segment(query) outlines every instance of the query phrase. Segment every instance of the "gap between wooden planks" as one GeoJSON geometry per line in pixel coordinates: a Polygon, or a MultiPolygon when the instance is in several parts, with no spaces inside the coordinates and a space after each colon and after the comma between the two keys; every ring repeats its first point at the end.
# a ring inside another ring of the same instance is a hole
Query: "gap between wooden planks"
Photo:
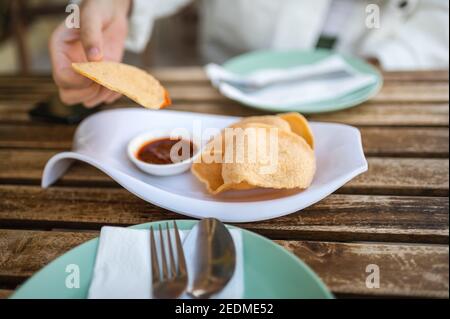
{"type": "MultiPolygon", "coordinates": [[[[190,67],[169,67],[148,69],[148,71],[160,81],[164,83],[175,84],[191,83],[204,84],[210,84],[210,82],[201,66],[194,66],[190,67]]],[[[385,84],[400,83],[413,83],[417,82],[422,83],[436,83],[449,81],[449,74],[448,70],[433,70],[429,71],[411,71],[389,72],[382,72],[383,78],[385,84]]],[[[16,87],[32,87],[38,85],[53,84],[53,78],[49,75],[3,75],[0,76],[0,85],[7,88],[16,87]]]]}
{"type": "MultiPolygon", "coordinates": [[[[448,244],[449,218],[448,214],[449,200],[445,197],[376,196],[352,195],[340,195],[334,194],[314,205],[299,212],[271,220],[251,223],[243,223],[238,226],[257,232],[273,239],[289,239],[343,241],[372,241],[429,243],[448,244]]],[[[6,228],[69,229],[100,229],[102,225],[127,226],[161,220],[182,219],[187,217],[159,208],[136,197],[123,189],[87,188],[53,187],[46,190],[36,186],[1,185],[0,190],[0,227],[6,228]]]]}
{"type": "MultiPolygon", "coordinates": [[[[449,154],[449,133],[448,128],[411,128],[369,127],[363,127],[360,129],[362,137],[363,145],[366,156],[424,157],[433,158],[448,158],[449,154]]],[[[30,125],[22,124],[12,125],[0,124],[0,148],[21,148],[52,149],[65,150],[71,148],[75,127],[62,125],[30,125]]]]}
{"type": "MultiPolygon", "coordinates": [[[[400,158],[384,158],[368,157],[369,171],[356,178],[338,190],[338,193],[392,195],[448,196],[449,188],[449,159],[422,159],[400,158]]],[[[0,183],[39,184],[45,164],[56,151],[27,150],[0,150],[0,183]]],[[[57,185],[119,187],[111,178],[93,167],[77,161],[60,180],[57,185]]]]}
{"type": "MultiPolygon", "coordinates": [[[[324,281],[334,293],[362,295],[426,297],[448,298],[448,261],[449,253],[448,246],[434,245],[416,245],[361,243],[348,243],[293,241],[277,241],[277,243],[285,247],[306,262],[324,281]],[[379,289],[368,289],[365,285],[366,276],[365,267],[370,264],[378,264],[381,274],[381,285],[379,289]]],[[[0,230],[0,250],[6,252],[0,256],[0,282],[6,283],[12,286],[22,282],[52,260],[72,248],[98,235],[98,233],[68,232],[52,232],[13,230],[0,230]]]]}

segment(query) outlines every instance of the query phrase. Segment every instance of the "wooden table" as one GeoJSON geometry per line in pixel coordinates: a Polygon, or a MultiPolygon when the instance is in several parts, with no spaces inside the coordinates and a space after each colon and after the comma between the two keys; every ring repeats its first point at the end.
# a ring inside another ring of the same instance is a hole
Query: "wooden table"
{"type": "MultiPolygon", "coordinates": [[[[362,132],[364,147],[369,163],[369,171],[349,183],[327,198],[310,208],[275,220],[241,224],[245,228],[269,237],[293,252],[311,266],[338,297],[360,296],[369,297],[449,297],[449,215],[449,88],[447,71],[385,74],[385,87],[372,101],[353,109],[329,114],[309,116],[310,120],[340,122],[357,126],[362,132]],[[380,267],[380,289],[366,288],[366,267],[371,263],[380,267]]],[[[47,160],[56,153],[70,148],[75,127],[31,122],[27,113],[34,103],[56,90],[49,76],[1,76],[0,81],[0,297],[7,297],[13,289],[57,256],[97,235],[102,225],[129,225],[166,219],[186,218],[142,201],[120,187],[108,177],[95,169],[83,164],[77,164],[52,188],[43,191],[39,185],[43,168],[47,160]]],[[[212,88],[200,68],[155,69],[155,73],[169,89],[174,101],[172,109],[244,116],[263,113],[239,105],[222,97],[212,88]]],[[[118,103],[121,107],[134,105],[125,100],[118,103]]]]}

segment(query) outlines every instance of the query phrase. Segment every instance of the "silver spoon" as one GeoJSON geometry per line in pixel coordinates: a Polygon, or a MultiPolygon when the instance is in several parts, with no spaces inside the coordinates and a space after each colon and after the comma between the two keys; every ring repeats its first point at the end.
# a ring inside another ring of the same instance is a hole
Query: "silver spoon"
{"type": "Polygon", "coordinates": [[[192,254],[189,258],[192,266],[189,270],[189,274],[193,279],[188,289],[188,294],[195,298],[207,298],[223,289],[231,279],[234,273],[236,265],[236,253],[234,244],[230,233],[223,223],[216,219],[208,218],[200,221],[191,231],[187,239],[196,247],[192,250],[192,254]]]}

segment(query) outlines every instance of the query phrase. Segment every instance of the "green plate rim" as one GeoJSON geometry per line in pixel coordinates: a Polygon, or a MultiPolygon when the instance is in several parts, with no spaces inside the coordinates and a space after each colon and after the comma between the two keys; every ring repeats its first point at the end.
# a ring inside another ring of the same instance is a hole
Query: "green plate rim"
{"type": "Polygon", "coordinates": [[[361,72],[373,74],[377,77],[377,82],[374,84],[361,89],[357,92],[350,93],[337,99],[331,100],[327,100],[299,106],[275,108],[253,103],[245,103],[241,101],[235,101],[255,109],[276,112],[289,112],[293,111],[300,112],[304,114],[316,114],[327,113],[350,108],[357,106],[371,99],[378,94],[382,87],[384,82],[382,74],[377,68],[358,58],[328,50],[320,49],[318,50],[262,50],[254,51],[240,55],[229,60],[223,64],[223,67],[229,71],[239,74],[246,74],[246,71],[238,70],[240,68],[239,64],[244,63],[243,61],[248,59],[261,58],[261,56],[278,55],[300,55],[319,60],[331,55],[335,54],[340,56],[354,68],[361,72]],[[320,106],[328,103],[333,104],[327,107],[320,106]],[[359,91],[367,91],[365,94],[359,93],[359,91]]]}
{"type": "MultiPolygon", "coordinates": [[[[231,229],[239,229],[247,235],[261,240],[273,248],[284,253],[292,262],[297,263],[316,284],[323,295],[323,299],[334,299],[334,296],[318,275],[305,263],[299,258],[289,251],[278,245],[269,239],[258,234],[232,225],[226,225],[231,229]]],[[[67,255],[73,253],[74,250],[90,245],[97,244],[99,237],[96,237],[85,242],[71,249],[53,260],[34,274],[33,276],[28,279],[18,288],[14,292],[8,299],[22,299],[21,294],[24,293],[28,286],[33,283],[34,278],[38,278],[42,274],[44,270],[56,264],[67,255]]],[[[165,220],[161,221],[158,221],[134,225],[126,228],[137,229],[148,229],[152,226],[156,226],[172,222],[174,220],[165,220]]],[[[191,229],[199,221],[195,220],[187,220],[181,219],[179,220],[175,220],[179,229],[191,229]]],[[[31,299],[34,297],[27,297],[23,299],[31,299]]],[[[251,298],[246,296],[242,299],[251,298]]],[[[35,297],[35,299],[40,299],[39,297],[35,297]]]]}

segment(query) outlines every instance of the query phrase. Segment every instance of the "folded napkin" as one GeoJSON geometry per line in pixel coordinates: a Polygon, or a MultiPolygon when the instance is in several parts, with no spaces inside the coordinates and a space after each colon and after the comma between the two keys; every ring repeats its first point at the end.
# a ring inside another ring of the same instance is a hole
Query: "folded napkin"
{"type": "MultiPolygon", "coordinates": [[[[139,230],[115,227],[103,227],[101,231],[93,275],[88,295],[89,299],[147,299],[152,298],[151,275],[150,234],[148,230],[139,230]]],[[[236,270],[226,288],[211,298],[224,299],[235,299],[242,298],[244,294],[244,280],[242,234],[239,229],[230,230],[236,249],[236,270]]],[[[193,257],[194,248],[188,236],[190,231],[180,231],[180,235],[183,245],[189,275],[194,261],[193,257]]],[[[157,247],[159,247],[159,231],[155,231],[155,239],[157,247]]],[[[193,281],[193,277],[189,276],[189,286],[193,281]]],[[[186,295],[181,298],[190,298],[186,295]]]]}
{"type": "Polygon", "coordinates": [[[341,57],[337,55],[333,55],[316,63],[291,68],[279,69],[265,69],[243,76],[231,72],[216,64],[210,64],[206,66],[206,72],[214,86],[218,88],[222,94],[232,99],[251,105],[262,105],[276,109],[308,104],[339,98],[375,83],[377,79],[375,75],[360,73],[351,66],[341,57]]]}

